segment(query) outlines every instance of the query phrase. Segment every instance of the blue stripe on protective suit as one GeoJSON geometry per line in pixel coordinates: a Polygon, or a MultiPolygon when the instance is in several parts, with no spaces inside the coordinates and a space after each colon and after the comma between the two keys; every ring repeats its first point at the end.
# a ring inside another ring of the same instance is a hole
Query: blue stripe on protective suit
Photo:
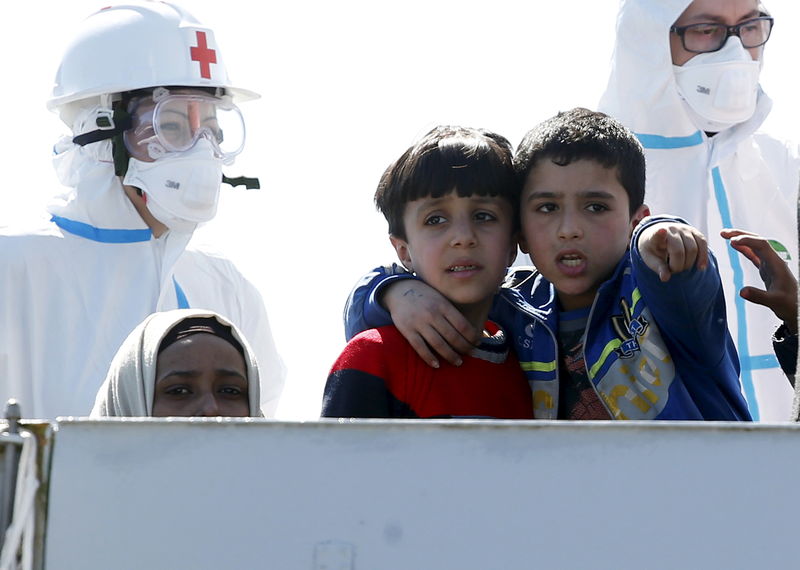
{"type": "Polygon", "coordinates": [[[188,302],[188,300],[184,292],[173,275],[173,281],[177,299],[179,309],[186,309],[191,308],[188,302]]]}
{"type": "Polygon", "coordinates": [[[703,143],[702,133],[699,130],[691,135],[676,137],[669,137],[658,135],[650,134],[634,133],[644,148],[649,149],[674,149],[695,146],[699,145],[703,143]]]}
{"type": "Polygon", "coordinates": [[[63,230],[73,234],[96,242],[107,243],[133,243],[149,241],[152,237],[152,232],[149,228],[132,230],[124,229],[110,229],[98,228],[85,223],[53,215],[51,219],[57,226],[63,230]]]}
{"type": "MultiPolygon", "coordinates": [[[[747,335],[746,301],[740,296],[736,296],[735,303],[737,315],[737,345],[741,366],[741,379],[746,398],[754,421],[758,421],[760,416],[759,409],[755,394],[752,372],[754,370],[778,367],[777,359],[772,355],[751,355],[747,335]]],[[[732,219],[725,189],[718,166],[712,170],[712,178],[717,202],[723,227],[733,227],[732,219]]],[[[735,290],[740,291],[744,286],[744,274],[739,255],[734,249],[728,247],[728,254],[733,272],[735,290]]]]}
{"type": "MultiPolygon", "coordinates": [[[[85,223],[53,215],[51,219],[59,228],[75,235],[94,241],[104,243],[136,243],[149,241],[152,237],[152,232],[149,228],[134,230],[98,228],[85,223]]],[[[189,302],[182,288],[173,276],[178,308],[183,309],[190,308],[189,302]]]]}

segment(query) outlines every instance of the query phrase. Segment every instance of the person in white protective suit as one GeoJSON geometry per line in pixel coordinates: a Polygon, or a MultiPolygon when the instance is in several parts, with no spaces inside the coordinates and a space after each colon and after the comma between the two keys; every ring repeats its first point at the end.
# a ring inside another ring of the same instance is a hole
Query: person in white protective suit
{"type": "Polygon", "coordinates": [[[765,307],[747,302],[737,294],[746,285],[760,282],[757,268],[740,257],[719,234],[723,228],[741,228],[767,237],[796,272],[798,239],[796,208],[800,162],[797,149],[757,131],[773,105],[758,83],[763,55],[774,22],[757,0],[622,0],[617,26],[617,35],[609,83],[598,108],[615,117],[636,133],[646,150],[647,170],[646,198],[652,212],[681,215],[708,236],[710,248],[716,252],[726,297],[728,323],[740,355],[742,385],[754,420],[787,421],[791,412],[792,392],[772,351],[771,336],[781,322],[765,307]]]}
{"type": "Polygon", "coordinates": [[[64,53],[48,108],[57,112],[74,133],[55,144],[55,169],[66,189],[48,205],[49,220],[32,229],[0,228],[0,398],[17,397],[27,417],[88,415],[113,356],[125,338],[149,313],[178,308],[199,308],[214,311],[228,318],[249,340],[260,366],[262,412],[272,417],[284,382],[284,368],[276,349],[261,296],[228,259],[216,253],[189,246],[196,225],[211,220],[216,212],[223,164],[231,164],[244,145],[244,122],[236,104],[259,95],[232,86],[213,32],[177,5],[145,0],[105,8],[87,17],[64,53]]]}

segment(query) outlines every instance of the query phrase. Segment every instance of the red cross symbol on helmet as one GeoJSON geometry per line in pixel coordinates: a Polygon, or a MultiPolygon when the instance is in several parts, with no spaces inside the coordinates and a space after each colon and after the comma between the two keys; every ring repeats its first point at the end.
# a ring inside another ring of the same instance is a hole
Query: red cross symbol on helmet
{"type": "Polygon", "coordinates": [[[216,51],[208,47],[207,43],[206,32],[202,31],[196,31],[197,46],[190,46],[190,52],[191,60],[199,62],[201,78],[211,79],[211,64],[217,64],[216,51]]]}

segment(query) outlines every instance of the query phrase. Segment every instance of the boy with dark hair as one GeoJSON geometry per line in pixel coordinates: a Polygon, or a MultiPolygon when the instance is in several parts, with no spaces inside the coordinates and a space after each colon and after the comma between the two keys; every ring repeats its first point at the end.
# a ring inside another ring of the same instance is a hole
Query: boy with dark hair
{"type": "Polygon", "coordinates": [[[487,320],[494,297],[516,253],[519,187],[512,164],[512,148],[506,139],[489,131],[443,126],[433,129],[386,170],[375,193],[375,202],[389,223],[390,239],[404,267],[453,303],[463,317],[482,332],[482,342],[470,352],[461,367],[446,365],[437,369],[427,366],[393,325],[365,331],[351,340],[333,367],[324,390],[322,417],[382,417],[405,418],[460,417],[532,418],[530,389],[502,329],[487,320]]]}
{"type": "MultiPolygon", "coordinates": [[[[537,270],[518,270],[510,275],[491,315],[512,332],[520,360],[533,391],[535,417],[550,419],[686,419],[745,420],[750,418],[740,387],[738,358],[726,326],[724,299],[714,257],[708,252],[705,239],[698,231],[674,217],[644,218],[650,212],[644,202],[645,163],[641,146],[629,131],[606,115],[576,108],[545,121],[527,134],[518,149],[514,167],[522,184],[521,201],[522,249],[530,254],[537,270]]],[[[416,282],[405,281],[387,289],[384,300],[394,316],[410,312],[404,300],[414,292],[417,312],[431,304],[420,300],[433,294],[416,282]]],[[[446,339],[464,324],[428,318],[429,325],[446,339]]],[[[362,292],[356,291],[355,305],[365,298],[362,292]]]]}

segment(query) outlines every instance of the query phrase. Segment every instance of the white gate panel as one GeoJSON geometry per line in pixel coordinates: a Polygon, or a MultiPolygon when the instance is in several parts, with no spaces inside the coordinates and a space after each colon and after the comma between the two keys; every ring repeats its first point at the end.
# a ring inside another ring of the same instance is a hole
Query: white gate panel
{"type": "Polygon", "coordinates": [[[46,549],[46,569],[190,569],[255,568],[333,570],[574,568],[792,568],[796,559],[794,525],[800,505],[795,489],[800,473],[800,425],[682,423],[438,421],[369,421],[290,423],[267,421],[62,420],[53,452],[46,549]]]}

